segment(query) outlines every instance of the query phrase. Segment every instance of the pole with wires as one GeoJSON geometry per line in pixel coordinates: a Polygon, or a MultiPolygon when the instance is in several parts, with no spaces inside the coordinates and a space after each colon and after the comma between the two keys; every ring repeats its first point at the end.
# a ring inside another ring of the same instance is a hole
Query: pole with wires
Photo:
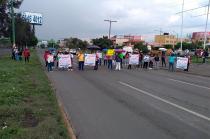
{"type": "Polygon", "coordinates": [[[181,30],[181,45],[180,49],[183,50],[183,30],[184,16],[184,3],[185,5],[184,1],[185,0],[183,0],[182,7],[182,17],[181,30]]]}
{"type": "Polygon", "coordinates": [[[207,16],[205,28],[205,32],[204,36],[205,34],[204,43],[204,47],[203,45],[204,51],[206,47],[207,35],[208,21],[209,15],[210,1],[210,0],[209,0],[207,14],[207,16]]]}

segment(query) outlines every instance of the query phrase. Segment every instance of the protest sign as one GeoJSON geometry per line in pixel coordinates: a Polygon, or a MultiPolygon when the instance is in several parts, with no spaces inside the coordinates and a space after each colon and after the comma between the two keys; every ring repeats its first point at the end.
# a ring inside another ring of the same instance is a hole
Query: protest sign
{"type": "Polygon", "coordinates": [[[188,62],[188,58],[181,57],[177,57],[177,61],[176,66],[177,69],[184,69],[182,70],[187,69],[188,62]]]}
{"type": "Polygon", "coordinates": [[[85,60],[84,65],[89,66],[95,66],[96,58],[96,54],[85,54],[85,60]]]}
{"type": "Polygon", "coordinates": [[[58,59],[58,64],[59,68],[68,68],[72,66],[71,58],[70,55],[59,55],[58,57],[59,61],[58,59]]]}
{"type": "Polygon", "coordinates": [[[139,63],[139,55],[137,54],[132,54],[134,55],[130,55],[129,60],[129,64],[132,65],[138,65],[139,63]]]}
{"type": "Polygon", "coordinates": [[[98,57],[101,58],[102,58],[102,53],[97,53],[98,57]]]}

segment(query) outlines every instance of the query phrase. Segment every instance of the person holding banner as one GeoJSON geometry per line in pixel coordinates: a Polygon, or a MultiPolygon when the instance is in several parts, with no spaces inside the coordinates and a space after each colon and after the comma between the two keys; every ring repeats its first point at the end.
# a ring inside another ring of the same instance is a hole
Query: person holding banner
{"type": "Polygon", "coordinates": [[[77,56],[79,63],[79,70],[82,70],[83,72],[84,68],[84,54],[80,51],[78,55],[77,56]]]}
{"type": "Polygon", "coordinates": [[[100,54],[96,53],[96,59],[94,60],[96,60],[94,68],[94,70],[98,70],[98,66],[100,58],[99,59],[99,55],[100,54]]]}
{"type": "Polygon", "coordinates": [[[113,60],[112,56],[108,56],[107,54],[108,62],[108,69],[112,70],[113,66],[113,60]]]}
{"type": "Polygon", "coordinates": [[[169,58],[169,71],[174,72],[174,64],[176,60],[176,58],[174,54],[172,53],[169,58]]]}
{"type": "Polygon", "coordinates": [[[144,65],[143,63],[143,68],[147,69],[148,67],[148,65],[150,61],[150,56],[147,54],[146,53],[143,59],[144,65]]]}

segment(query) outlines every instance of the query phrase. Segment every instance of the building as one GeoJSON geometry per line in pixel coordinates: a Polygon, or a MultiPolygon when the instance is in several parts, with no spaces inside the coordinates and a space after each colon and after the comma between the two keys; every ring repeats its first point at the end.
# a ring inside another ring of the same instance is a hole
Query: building
{"type": "MultiPolygon", "coordinates": [[[[205,32],[193,32],[192,37],[192,42],[196,43],[197,42],[204,42],[205,37],[205,32]]],[[[210,43],[210,32],[208,32],[206,33],[207,35],[207,43],[210,43]]]]}
{"type": "Polygon", "coordinates": [[[111,39],[114,45],[125,46],[123,45],[128,46],[132,46],[139,42],[144,42],[143,38],[141,37],[143,36],[131,35],[116,35],[115,37],[114,35],[111,39]]]}
{"type": "Polygon", "coordinates": [[[157,43],[161,45],[162,46],[166,45],[170,45],[175,46],[178,40],[176,36],[174,35],[170,35],[169,33],[165,33],[162,35],[155,35],[155,43],[157,43]]]}

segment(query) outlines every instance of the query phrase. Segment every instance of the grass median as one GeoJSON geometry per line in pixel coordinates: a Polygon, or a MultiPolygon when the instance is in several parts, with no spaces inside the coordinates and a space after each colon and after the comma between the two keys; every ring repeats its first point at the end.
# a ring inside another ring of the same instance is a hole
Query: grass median
{"type": "Polygon", "coordinates": [[[0,139],[69,139],[65,126],[63,122],[57,102],[55,94],[53,90],[47,77],[44,72],[37,56],[33,51],[30,63],[26,64],[22,60],[22,62],[11,60],[10,56],[6,57],[0,58],[0,139]]]}

